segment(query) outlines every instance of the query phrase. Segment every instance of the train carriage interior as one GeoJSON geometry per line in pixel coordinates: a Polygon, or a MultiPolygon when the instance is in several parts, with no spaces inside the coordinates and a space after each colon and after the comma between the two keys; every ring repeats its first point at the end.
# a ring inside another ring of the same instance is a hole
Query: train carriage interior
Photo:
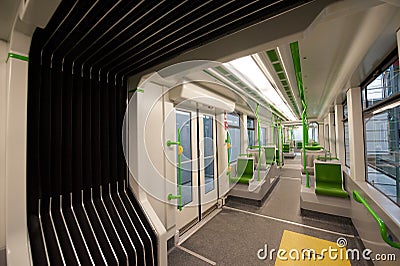
{"type": "Polygon", "coordinates": [[[400,265],[400,0],[315,0],[231,1],[33,0],[0,0],[0,265],[348,265],[400,265]]]}

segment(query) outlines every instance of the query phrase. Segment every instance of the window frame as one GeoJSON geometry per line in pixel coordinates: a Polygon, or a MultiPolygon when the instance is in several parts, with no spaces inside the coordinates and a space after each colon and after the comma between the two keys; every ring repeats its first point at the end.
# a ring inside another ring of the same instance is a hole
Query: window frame
{"type": "MultiPolygon", "coordinates": [[[[228,121],[228,134],[230,134],[229,132],[229,128],[234,128],[239,129],[239,156],[241,149],[241,124],[240,113],[234,111],[234,112],[227,113],[228,116],[228,114],[230,115],[237,116],[239,122],[237,126],[235,125],[230,125],[228,121]]],[[[237,157],[236,160],[234,160],[230,161],[231,164],[236,162],[237,161],[237,157]]],[[[230,158],[232,159],[232,147],[230,150],[231,154],[230,158]]],[[[231,140],[231,135],[230,138],[231,140]]]]}
{"type": "MultiPolygon", "coordinates": [[[[363,112],[366,111],[372,111],[375,109],[379,108],[377,105],[382,106],[386,105],[385,101],[392,101],[394,97],[395,96],[400,94],[400,91],[386,98],[385,98],[378,102],[370,106],[368,105],[367,90],[367,86],[371,83],[379,76],[385,71],[395,62],[399,59],[398,48],[396,47],[393,51],[388,54],[384,59],[367,77],[360,85],[361,93],[364,93],[364,95],[361,95],[361,102],[364,96],[365,100],[365,108],[363,108],[363,112]]],[[[364,102],[362,102],[362,106],[364,106],[364,102]]]]}
{"type": "MultiPolygon", "coordinates": [[[[189,133],[190,131],[189,147],[190,145],[190,159],[191,160],[182,162],[182,164],[189,164],[190,161],[191,171],[190,170],[191,179],[191,183],[190,187],[192,188],[193,186],[193,150],[192,143],[193,139],[192,132],[192,111],[184,109],[178,108],[180,109],[176,109],[175,113],[175,117],[178,113],[178,112],[182,113],[186,113],[189,114],[189,119],[188,123],[190,128],[189,133]]],[[[183,207],[193,202],[194,198],[194,195],[192,190],[191,191],[191,201],[184,203],[182,198],[182,207],[183,207]]],[[[183,172],[183,168],[184,169],[182,165],[181,166],[183,172]]],[[[177,179],[178,177],[178,172],[176,177],[177,179]]],[[[178,183],[177,181],[177,185],[179,186],[178,183]]],[[[177,167],[177,171],[179,171],[178,169],[177,167]]],[[[182,182],[182,186],[184,186],[183,184],[182,182]]]]}
{"type": "MultiPolygon", "coordinates": [[[[400,59],[397,46],[378,66],[360,85],[361,92],[365,94],[361,96],[362,105],[363,109],[362,114],[363,123],[364,145],[365,171],[365,182],[371,185],[374,189],[378,191],[397,206],[400,206],[400,202],[393,200],[387,192],[382,191],[379,187],[375,186],[374,182],[371,182],[369,178],[369,172],[368,168],[370,167],[389,178],[393,178],[390,174],[385,172],[377,167],[369,164],[367,154],[368,154],[367,137],[366,119],[370,119],[377,115],[381,114],[394,108],[390,108],[386,110],[384,108],[396,103],[400,102],[400,90],[397,92],[375,103],[369,104],[367,96],[367,86],[371,83],[384,72],[394,63],[400,59]],[[363,98],[365,99],[365,103],[363,102],[363,98]]],[[[398,177],[394,177],[395,182],[397,182],[398,177]]],[[[397,195],[398,191],[396,189],[395,194],[397,195]]]]}
{"type": "Polygon", "coordinates": [[[256,133],[255,128],[256,118],[251,117],[247,116],[247,121],[246,126],[247,130],[248,142],[248,146],[254,146],[256,145],[255,141],[256,143],[256,133]],[[250,140],[249,137],[249,132],[251,131],[253,132],[252,136],[253,134],[253,141],[252,145],[250,145],[249,140],[250,140]],[[249,127],[249,125],[248,121],[251,120],[253,121],[253,128],[249,127]]]}

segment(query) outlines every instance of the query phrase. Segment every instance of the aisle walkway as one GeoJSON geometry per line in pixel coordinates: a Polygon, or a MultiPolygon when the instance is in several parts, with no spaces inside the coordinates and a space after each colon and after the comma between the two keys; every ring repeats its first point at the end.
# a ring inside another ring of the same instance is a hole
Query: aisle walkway
{"type": "MultiPolygon", "coordinates": [[[[269,250],[279,248],[286,245],[282,239],[282,235],[296,235],[303,239],[311,239],[316,243],[325,240],[333,242],[333,247],[337,247],[336,242],[339,237],[344,237],[347,241],[347,248],[354,248],[363,249],[362,243],[359,239],[357,232],[352,224],[350,219],[313,213],[301,213],[299,205],[300,191],[300,161],[297,157],[291,161],[286,160],[286,165],[282,168],[280,181],[262,207],[258,207],[231,201],[223,207],[222,211],[185,241],[180,247],[175,248],[170,252],[168,260],[170,265],[275,265],[275,256],[271,259],[260,260],[257,255],[258,251],[267,245],[269,250]]],[[[352,261],[350,265],[370,265],[363,261],[352,261]]],[[[349,265],[349,261],[339,261],[343,264],[336,265],[349,265]]],[[[315,265],[316,261],[312,261],[305,265],[315,265]]],[[[292,265],[298,265],[292,261],[292,265]]]]}

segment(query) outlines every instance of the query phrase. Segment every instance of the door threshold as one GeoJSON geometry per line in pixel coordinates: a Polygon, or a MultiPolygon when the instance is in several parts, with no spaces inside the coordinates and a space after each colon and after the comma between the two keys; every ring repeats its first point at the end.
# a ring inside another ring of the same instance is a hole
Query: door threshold
{"type": "Polygon", "coordinates": [[[189,229],[186,231],[181,235],[179,235],[179,239],[177,245],[181,245],[190,237],[202,227],[209,221],[222,211],[222,209],[220,208],[216,208],[199,222],[194,225],[189,229]]]}

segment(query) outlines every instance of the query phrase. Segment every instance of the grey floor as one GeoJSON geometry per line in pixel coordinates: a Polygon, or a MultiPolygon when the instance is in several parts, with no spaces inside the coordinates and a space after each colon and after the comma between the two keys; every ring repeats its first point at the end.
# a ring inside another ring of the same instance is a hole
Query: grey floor
{"type": "MultiPolygon", "coordinates": [[[[287,230],[308,235],[335,242],[343,233],[348,242],[347,248],[363,248],[362,244],[355,229],[349,219],[311,213],[302,214],[299,207],[300,189],[300,162],[298,156],[294,159],[287,159],[281,173],[281,179],[262,207],[257,207],[237,202],[229,202],[223,210],[184,242],[181,246],[214,262],[218,265],[274,265],[274,260],[259,260],[256,252],[267,244],[269,249],[278,249],[280,244],[283,231],[287,230]]],[[[210,265],[210,264],[179,248],[175,248],[168,254],[168,265],[210,265]]],[[[351,261],[352,265],[370,265],[362,261],[351,261]]]]}

